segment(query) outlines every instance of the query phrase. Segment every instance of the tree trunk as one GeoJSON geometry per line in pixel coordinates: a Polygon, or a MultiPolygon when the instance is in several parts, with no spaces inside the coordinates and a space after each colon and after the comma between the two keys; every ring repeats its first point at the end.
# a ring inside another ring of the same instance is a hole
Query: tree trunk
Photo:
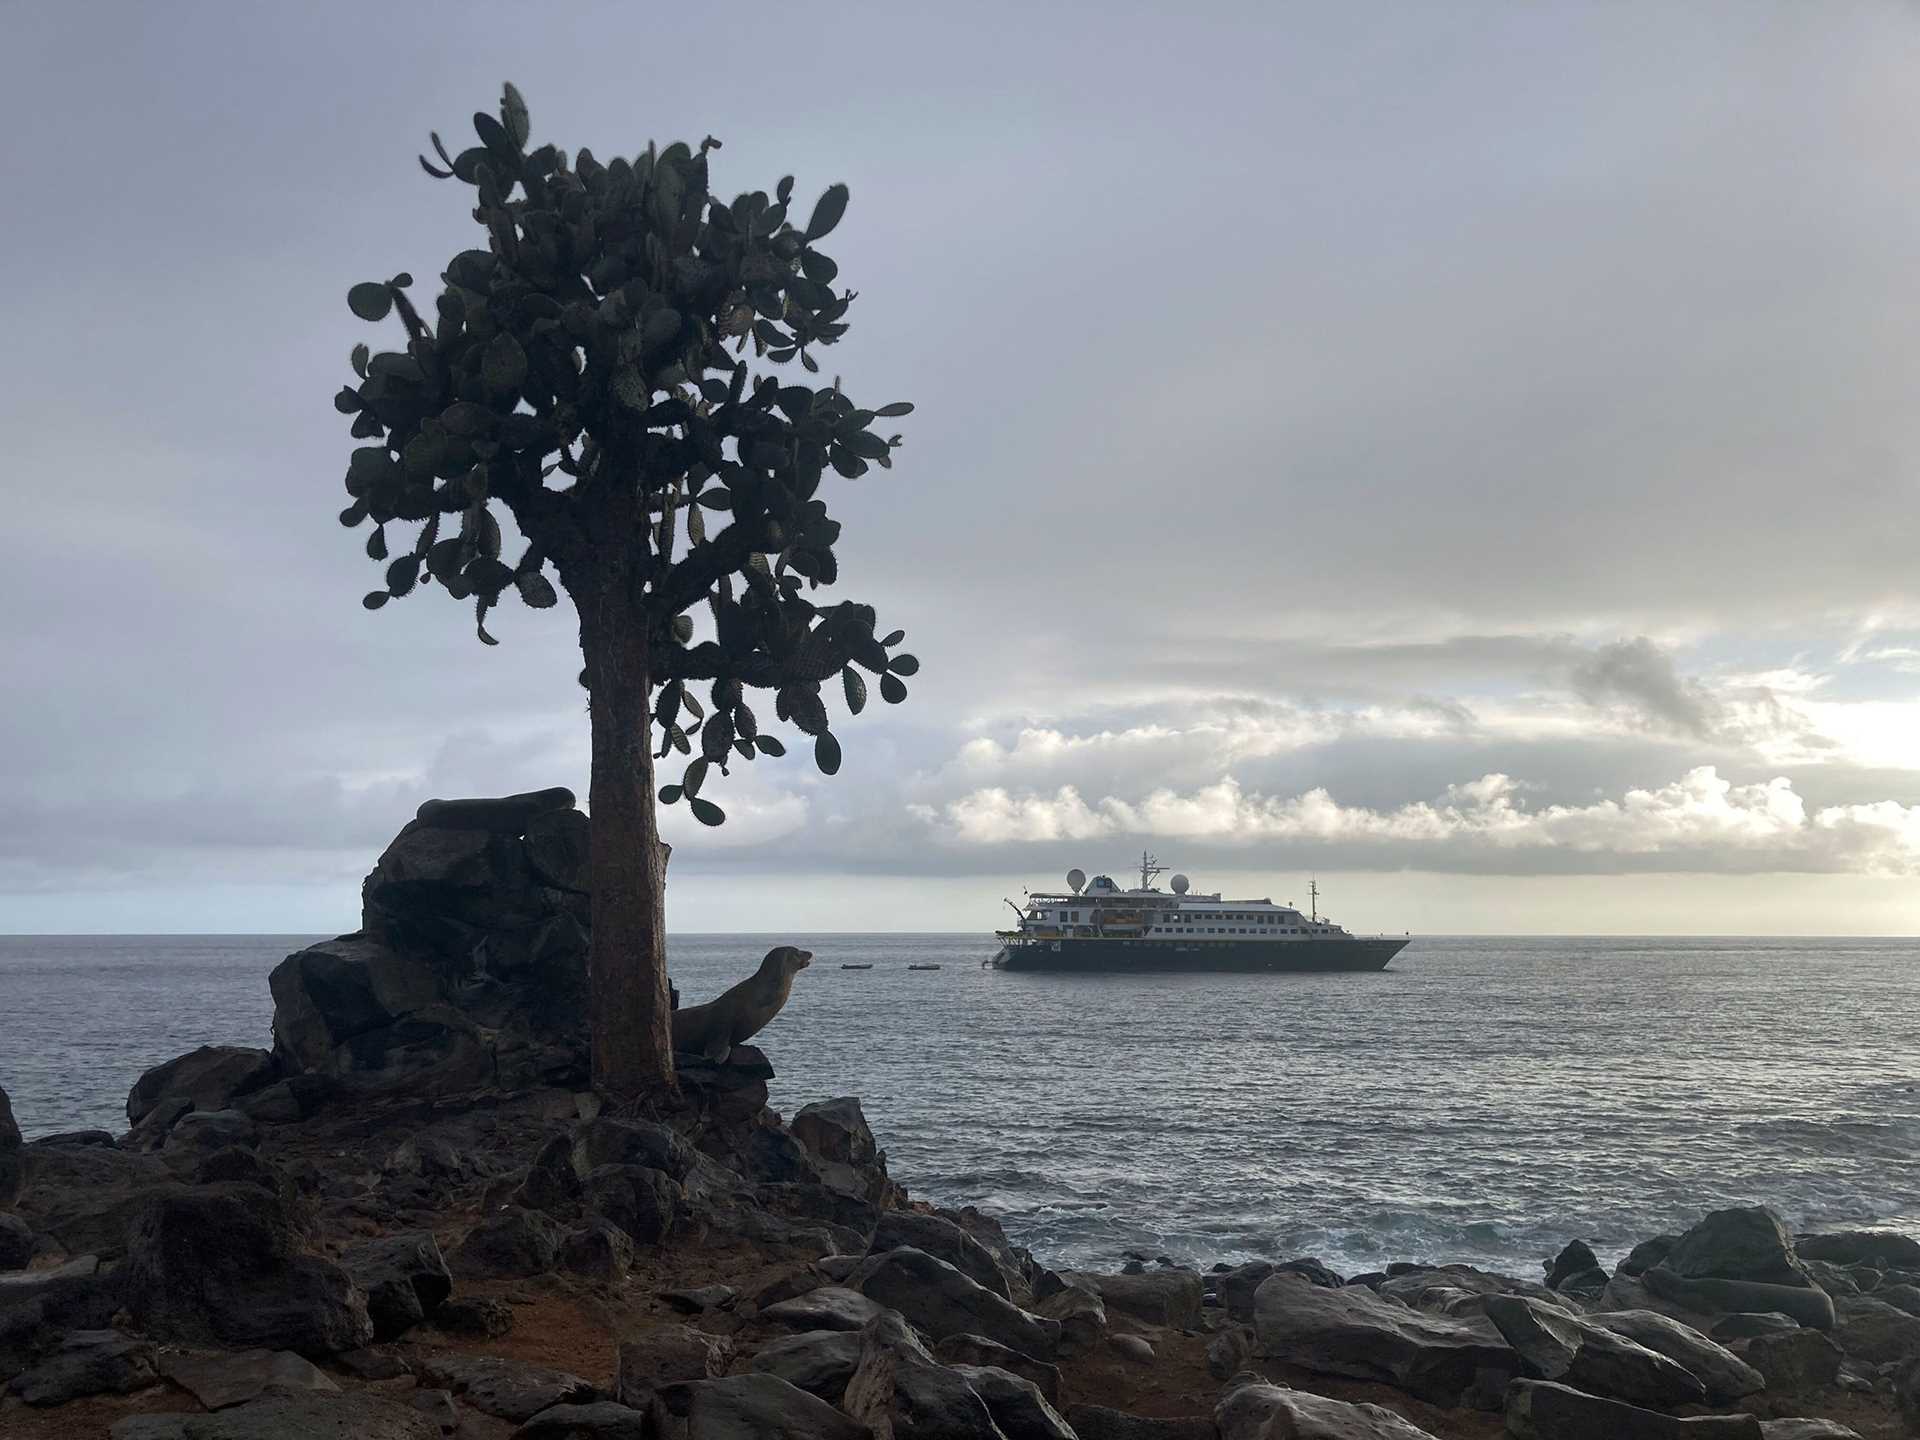
{"type": "Polygon", "coordinates": [[[618,1101],[675,1088],[664,923],[665,853],[659,841],[651,737],[651,680],[646,619],[632,571],[629,524],[610,523],[579,589],[570,584],[581,619],[581,642],[591,699],[591,941],[590,952],[592,1077],[595,1090],[618,1101]]]}

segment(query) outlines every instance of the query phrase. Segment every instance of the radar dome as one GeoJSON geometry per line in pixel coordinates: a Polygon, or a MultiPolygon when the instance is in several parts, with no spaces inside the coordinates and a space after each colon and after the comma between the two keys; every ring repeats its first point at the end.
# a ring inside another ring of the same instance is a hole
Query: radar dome
{"type": "Polygon", "coordinates": [[[1066,879],[1070,890],[1076,894],[1080,893],[1086,883],[1087,879],[1085,872],[1077,867],[1068,872],[1066,879]]]}
{"type": "Polygon", "coordinates": [[[1175,894],[1184,895],[1189,892],[1190,884],[1189,878],[1183,874],[1177,874],[1172,877],[1170,884],[1172,890],[1175,894]]]}

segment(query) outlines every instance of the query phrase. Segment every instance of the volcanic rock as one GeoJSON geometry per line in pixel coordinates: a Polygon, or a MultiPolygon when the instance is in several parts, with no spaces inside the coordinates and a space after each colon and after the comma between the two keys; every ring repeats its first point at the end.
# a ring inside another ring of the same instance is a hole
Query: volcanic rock
{"type": "Polygon", "coordinates": [[[539,1211],[512,1209],[485,1219],[475,1226],[454,1250],[451,1263],[458,1273],[509,1278],[526,1277],[552,1270],[559,1251],[560,1231],[554,1222],[539,1211]]]}
{"type": "Polygon", "coordinates": [[[1255,1296],[1255,1329],[1263,1354],[1316,1372],[1391,1383],[1435,1404],[1454,1405],[1469,1402],[1483,1408],[1496,1408],[1500,1390],[1521,1371],[1521,1358],[1487,1319],[1447,1319],[1419,1312],[1356,1285],[1330,1291],[1292,1273],[1279,1273],[1263,1282],[1255,1296]]]}
{"type": "Polygon", "coordinates": [[[771,1374],[830,1403],[838,1403],[859,1363],[861,1348],[860,1330],[820,1330],[804,1332],[764,1347],[751,1358],[751,1370],[771,1374]]]}
{"type": "Polygon", "coordinates": [[[207,1045],[150,1069],[134,1083],[126,1103],[127,1119],[136,1126],[159,1105],[170,1100],[184,1100],[195,1113],[228,1110],[235,1100],[259,1090],[278,1077],[273,1055],[267,1050],[247,1047],[207,1045]]]}
{"type": "Polygon", "coordinates": [[[316,1391],[335,1394],[339,1389],[335,1382],[307,1361],[289,1351],[253,1350],[238,1352],[198,1352],[170,1351],[160,1357],[160,1375],[194,1396],[208,1410],[219,1410],[248,1401],[270,1391],[316,1391]]]}
{"type": "Polygon", "coordinates": [[[1379,1405],[1350,1403],[1270,1384],[1251,1384],[1231,1390],[1217,1406],[1213,1419],[1221,1440],[1434,1440],[1426,1431],[1379,1405]]]}
{"type": "Polygon", "coordinates": [[[1707,1416],[1683,1419],[1581,1392],[1565,1385],[1544,1381],[1515,1380],[1506,1398],[1506,1430],[1516,1440],[1765,1440],[1758,1421],[1753,1415],[1707,1416]]]}
{"type": "Polygon", "coordinates": [[[1561,1381],[1591,1393],[1643,1406],[1668,1408],[1685,1403],[1699,1403],[1706,1397],[1703,1383],[1683,1366],[1608,1329],[1522,1296],[1495,1295],[1486,1298],[1486,1315],[1521,1356],[1532,1378],[1561,1381]]]}
{"type": "Polygon", "coordinates": [[[674,1382],[715,1378],[725,1372],[734,1347],[729,1339],[676,1323],[654,1328],[618,1345],[616,1397],[623,1404],[645,1407],[652,1392],[674,1382]]]}
{"type": "Polygon", "coordinates": [[[1584,1241],[1573,1239],[1546,1265],[1546,1284],[1549,1289],[1558,1291],[1569,1278],[1599,1268],[1597,1257],[1584,1241]]]}
{"type": "Polygon", "coordinates": [[[1007,1371],[1034,1384],[1050,1404],[1058,1406],[1061,1389],[1061,1373],[1055,1366],[977,1335],[961,1334],[946,1337],[932,1345],[931,1353],[938,1362],[953,1367],[989,1367],[1007,1371]]]}
{"type": "Polygon", "coordinates": [[[1727,1405],[1765,1388],[1765,1378],[1744,1360],[1687,1325],[1656,1312],[1640,1310],[1596,1314],[1588,1317],[1589,1322],[1615,1333],[1682,1366],[1702,1383],[1708,1405],[1727,1405]]]}
{"type": "Polygon", "coordinates": [[[750,1373],[711,1380],[688,1382],[668,1386],[658,1393],[658,1440],[873,1440],[870,1429],[824,1401],[767,1373],[750,1373]]]}
{"type": "Polygon", "coordinates": [[[592,1216],[584,1223],[569,1230],[561,1242],[557,1262],[562,1269],[610,1284],[623,1280],[630,1271],[634,1256],[634,1247],[631,1239],[623,1229],[602,1217],[592,1216]]]}
{"type": "Polygon", "coordinates": [[[351,1247],[342,1255],[342,1264],[365,1296],[376,1340],[394,1339],[433,1313],[452,1293],[452,1274],[431,1232],[421,1231],[366,1240],[351,1247]]]}
{"type": "Polygon", "coordinates": [[[1682,1235],[1660,1264],[1682,1278],[1748,1281],[1772,1285],[1811,1287],[1814,1283],[1796,1254],[1792,1240],[1778,1216],[1764,1206],[1730,1208],[1712,1212],[1682,1235]]]}
{"type": "Polygon", "coordinates": [[[817,1330],[858,1331],[884,1311],[886,1306],[854,1290],[840,1286],[819,1286],[800,1295],[765,1306],[760,1311],[762,1318],[780,1324],[817,1330]]]}
{"type": "Polygon", "coordinates": [[[871,1300],[897,1310],[934,1341],[956,1334],[977,1334],[1040,1359],[1051,1359],[1060,1341],[1059,1323],[1028,1313],[980,1285],[948,1263],[911,1247],[901,1247],[866,1260],[854,1275],[852,1287],[871,1300]]]}
{"type": "Polygon", "coordinates": [[[159,1338],[189,1341],[217,1340],[231,1346],[288,1349],[305,1354],[323,1354],[364,1346],[374,1334],[364,1299],[340,1265],[298,1250],[294,1231],[277,1196],[247,1183],[199,1186],[163,1185],[149,1192],[135,1221],[120,1278],[126,1305],[147,1332],[159,1338]]]}
{"type": "Polygon", "coordinates": [[[1803,1259],[1825,1261],[1847,1266],[1868,1265],[1881,1269],[1920,1271],[1920,1240],[1892,1231],[1880,1230],[1851,1230],[1846,1231],[1800,1234],[1794,1237],[1794,1249],[1803,1259]]]}
{"type": "Polygon", "coordinates": [[[620,1227],[636,1245],[654,1246],[664,1242],[673,1227],[680,1188],[668,1173],[642,1165],[608,1164],[595,1169],[584,1179],[581,1202],[589,1214],[598,1215],[620,1227]]]}
{"type": "Polygon", "coordinates": [[[271,1394],[249,1403],[213,1414],[160,1414],[129,1416],[112,1424],[110,1440],[290,1440],[326,1439],[352,1440],[442,1440],[441,1428],[425,1413],[372,1392],[271,1394]]]}
{"type": "Polygon", "coordinates": [[[590,1402],[598,1398],[592,1385],[578,1376],[552,1368],[498,1357],[447,1352],[427,1352],[420,1357],[416,1369],[424,1382],[444,1387],[474,1408],[503,1419],[521,1423],[557,1404],[590,1402]]]}
{"type": "Polygon", "coordinates": [[[1078,1440],[1074,1432],[1033,1382],[999,1367],[958,1365],[951,1368],[984,1403],[992,1420],[1007,1440],[1078,1440]]]}
{"type": "Polygon", "coordinates": [[[903,1246],[910,1246],[945,1261],[1002,1298],[1010,1298],[1011,1292],[1008,1279],[986,1247],[955,1223],[933,1214],[904,1210],[889,1210],[880,1216],[868,1248],[868,1254],[882,1253],[903,1246]]]}
{"type": "Polygon", "coordinates": [[[1803,1395],[1828,1389],[1836,1382],[1843,1359],[1842,1349],[1827,1335],[1815,1330],[1798,1328],[1792,1330],[1758,1335],[1739,1343],[1739,1355],[1763,1376],[1768,1390],[1788,1395],[1803,1395]]]}
{"type": "Polygon", "coordinates": [[[130,1393],[157,1384],[156,1347],[150,1340],[132,1338],[113,1330],[76,1330],[68,1333],[50,1355],[12,1380],[11,1387],[29,1406],[52,1406],[89,1395],[130,1393]]]}
{"type": "Polygon", "coordinates": [[[880,1316],[862,1330],[860,1360],[841,1401],[842,1411],[880,1436],[939,1436],[943,1440],[1005,1440],[984,1401],[960,1373],[935,1363],[904,1320],[897,1313],[880,1316]]]}
{"type": "Polygon", "coordinates": [[[1106,1306],[1157,1325],[1191,1330],[1198,1324],[1203,1292],[1201,1277],[1193,1271],[1162,1269],[1134,1275],[1069,1272],[1062,1277],[1095,1292],[1106,1306]]]}
{"type": "Polygon", "coordinates": [[[512,1433],[510,1440],[651,1440],[647,1411],[608,1401],[586,1404],[561,1404],[541,1412],[512,1433]]]}

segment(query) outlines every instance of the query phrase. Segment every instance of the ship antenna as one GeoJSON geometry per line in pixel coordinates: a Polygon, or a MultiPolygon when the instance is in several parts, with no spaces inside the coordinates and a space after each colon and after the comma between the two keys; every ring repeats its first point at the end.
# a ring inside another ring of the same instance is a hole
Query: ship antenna
{"type": "Polygon", "coordinates": [[[1151,886],[1151,880],[1167,869],[1143,849],[1141,869],[1141,890],[1148,890],[1151,886]]]}
{"type": "Polygon", "coordinates": [[[1317,923],[1317,877],[1311,877],[1310,884],[1311,919],[1313,923],[1317,923]]]}

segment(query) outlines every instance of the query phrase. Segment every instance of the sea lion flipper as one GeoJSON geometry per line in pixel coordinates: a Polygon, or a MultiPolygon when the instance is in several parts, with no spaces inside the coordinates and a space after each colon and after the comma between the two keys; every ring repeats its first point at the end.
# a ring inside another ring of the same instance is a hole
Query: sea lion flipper
{"type": "Polygon", "coordinates": [[[717,1034],[709,1037],[702,1051],[704,1057],[718,1063],[724,1063],[728,1057],[732,1047],[730,1042],[722,1036],[717,1034]]]}

